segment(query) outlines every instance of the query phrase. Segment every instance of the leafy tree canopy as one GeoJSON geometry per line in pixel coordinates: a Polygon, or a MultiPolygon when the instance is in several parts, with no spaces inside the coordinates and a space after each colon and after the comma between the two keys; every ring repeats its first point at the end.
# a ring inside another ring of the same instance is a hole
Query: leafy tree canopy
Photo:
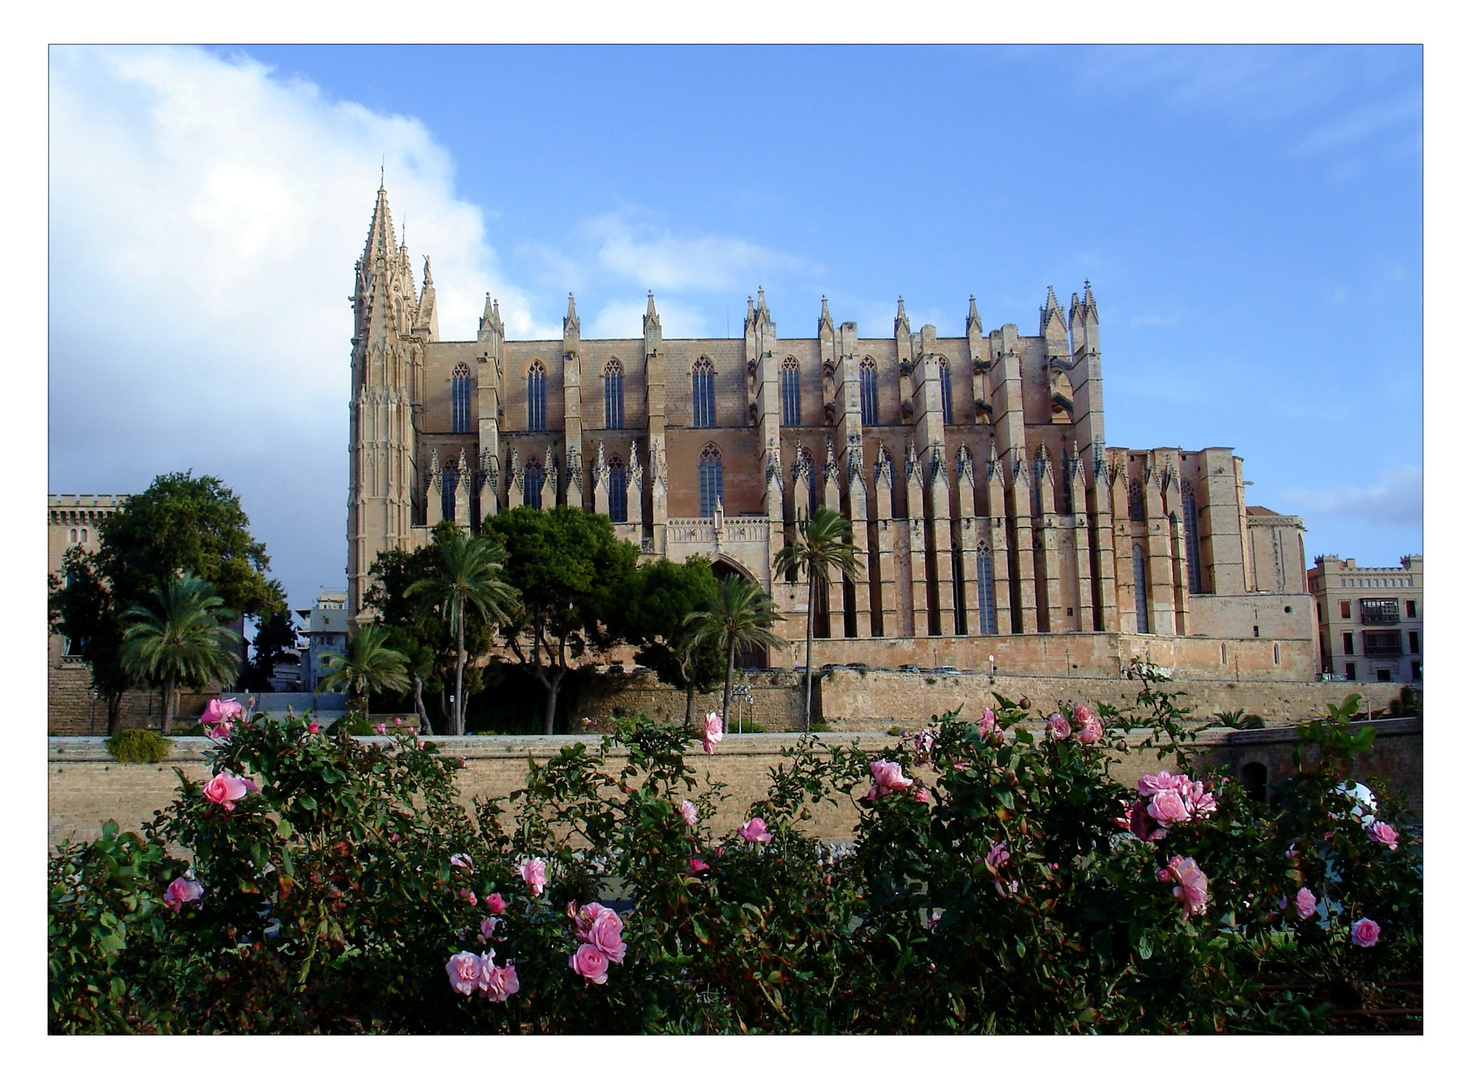
{"type": "Polygon", "coordinates": [[[612,627],[629,642],[641,646],[636,656],[638,662],[651,668],[664,683],[687,689],[691,677],[696,690],[706,692],[721,684],[724,656],[715,640],[709,639],[689,650],[687,621],[693,612],[710,610],[714,606],[718,584],[708,560],[697,556],[680,563],[663,558],[637,566],[619,594],[611,620],[612,627]]]}

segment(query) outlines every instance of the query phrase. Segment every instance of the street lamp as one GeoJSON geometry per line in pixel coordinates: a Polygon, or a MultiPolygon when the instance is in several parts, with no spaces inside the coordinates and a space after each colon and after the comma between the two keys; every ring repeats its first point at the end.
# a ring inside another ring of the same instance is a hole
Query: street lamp
{"type": "Polygon", "coordinates": [[[990,676],[990,681],[993,686],[995,681],[996,673],[995,656],[991,654],[987,656],[991,667],[990,676]]]}

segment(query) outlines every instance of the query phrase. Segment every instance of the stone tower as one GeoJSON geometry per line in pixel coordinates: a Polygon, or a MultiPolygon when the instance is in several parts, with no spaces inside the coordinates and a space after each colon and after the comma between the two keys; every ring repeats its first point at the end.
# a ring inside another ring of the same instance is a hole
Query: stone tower
{"type": "Polygon", "coordinates": [[[407,246],[397,244],[385,190],[380,185],[363,255],[355,270],[349,448],[350,459],[347,540],[348,611],[361,622],[369,569],[378,552],[412,545],[415,493],[418,487],[416,441],[422,398],[423,347],[438,335],[434,288],[426,260],[423,293],[416,291],[407,246]]]}

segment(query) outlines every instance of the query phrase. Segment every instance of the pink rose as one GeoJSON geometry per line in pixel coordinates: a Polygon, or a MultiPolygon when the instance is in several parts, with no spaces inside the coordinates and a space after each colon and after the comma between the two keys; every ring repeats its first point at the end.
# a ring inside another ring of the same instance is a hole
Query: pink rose
{"type": "Polygon", "coordinates": [[[992,735],[996,728],[996,719],[993,709],[987,707],[982,712],[980,719],[977,724],[977,729],[980,736],[984,737],[992,735]]]}
{"type": "Polygon", "coordinates": [[[1309,889],[1302,886],[1295,895],[1295,909],[1299,919],[1305,920],[1313,914],[1316,908],[1317,899],[1309,889]]]}
{"type": "Polygon", "coordinates": [[[520,875],[530,889],[533,896],[540,896],[547,882],[546,865],[544,859],[536,858],[523,862],[519,868],[520,875]]]}
{"type": "Polygon", "coordinates": [[[400,717],[395,717],[392,721],[392,725],[396,728],[401,726],[402,722],[400,717]]]}
{"type": "Polygon", "coordinates": [[[451,957],[445,967],[453,990],[458,993],[470,995],[478,988],[482,970],[481,958],[472,952],[460,952],[451,957]]]}
{"type": "Polygon", "coordinates": [[[706,717],[703,724],[702,735],[703,747],[705,754],[713,754],[715,746],[723,739],[723,730],[721,717],[717,713],[711,712],[706,717]]]}
{"type": "Polygon", "coordinates": [[[1390,851],[1396,851],[1398,844],[1398,835],[1395,829],[1386,823],[1375,821],[1367,830],[1370,836],[1375,840],[1386,845],[1390,851]]]}
{"type": "Polygon", "coordinates": [[[381,735],[387,735],[387,729],[386,724],[381,722],[374,727],[376,734],[381,735]]]}
{"type": "Polygon", "coordinates": [[[1052,736],[1059,740],[1064,740],[1071,735],[1072,729],[1065,716],[1060,712],[1055,712],[1048,717],[1047,726],[1052,736]]]}
{"type": "Polygon", "coordinates": [[[500,920],[492,916],[483,919],[480,924],[479,931],[482,940],[487,940],[493,937],[495,930],[498,925],[500,920]]]}
{"type": "Polygon", "coordinates": [[[204,890],[202,884],[194,880],[182,877],[178,877],[166,889],[164,895],[164,904],[175,912],[180,911],[183,904],[197,901],[202,897],[204,890]]]}
{"type": "Polygon", "coordinates": [[[253,784],[231,773],[227,770],[223,770],[203,786],[203,793],[208,800],[228,810],[234,810],[236,800],[242,799],[253,790],[259,790],[253,784]]]}
{"type": "Polygon", "coordinates": [[[201,716],[200,721],[209,737],[218,740],[228,737],[233,730],[234,722],[244,720],[244,708],[239,702],[232,699],[228,700],[213,699],[207,705],[201,716]]]}
{"type": "Polygon", "coordinates": [[[569,959],[569,965],[573,971],[582,976],[591,983],[606,984],[609,961],[607,955],[593,944],[583,942],[569,959]]]}
{"type": "Polygon", "coordinates": [[[1001,868],[1005,866],[1010,860],[1010,855],[1006,842],[1002,841],[991,846],[985,858],[985,864],[992,874],[998,874],[1001,868]]]}
{"type": "Polygon", "coordinates": [[[472,869],[473,866],[471,857],[463,853],[452,854],[449,860],[452,866],[464,869],[472,869]]]}
{"type": "Polygon", "coordinates": [[[321,726],[317,721],[312,721],[307,724],[307,729],[308,734],[313,735],[319,734],[321,730],[321,726]]]}
{"type": "Polygon", "coordinates": [[[1169,861],[1167,867],[1159,871],[1158,877],[1160,881],[1173,880],[1177,883],[1172,893],[1184,904],[1184,917],[1204,914],[1207,908],[1208,890],[1208,880],[1192,858],[1184,858],[1175,854],[1169,861]]]}
{"type": "Polygon", "coordinates": [[[922,786],[917,786],[912,789],[912,793],[915,800],[921,803],[929,803],[929,792],[922,786]]]}
{"type": "Polygon", "coordinates": [[[900,791],[907,790],[915,782],[910,778],[903,777],[900,763],[880,759],[870,763],[869,768],[875,782],[865,798],[872,800],[900,791]]]}
{"type": "Polygon", "coordinates": [[[1168,825],[1189,819],[1189,814],[1178,792],[1170,790],[1157,793],[1150,801],[1148,807],[1149,815],[1164,825],[1168,825]]]}
{"type": "Polygon", "coordinates": [[[928,730],[924,730],[913,733],[912,738],[914,744],[916,760],[922,763],[926,763],[930,760],[935,739],[935,732],[928,730]]]}
{"type": "Polygon", "coordinates": [[[697,808],[692,801],[685,799],[680,804],[679,809],[679,813],[689,827],[694,827],[698,820],[698,813],[697,808]]]}
{"type": "Polygon", "coordinates": [[[737,831],[737,835],[749,842],[765,844],[772,840],[772,834],[768,832],[765,823],[761,817],[754,817],[740,827],[737,831]]]}
{"type": "Polygon", "coordinates": [[[616,914],[609,911],[605,916],[595,920],[587,936],[587,941],[603,952],[610,962],[621,964],[625,957],[627,946],[621,939],[623,924],[616,914]]]}
{"type": "Polygon", "coordinates": [[[459,897],[467,902],[471,906],[475,906],[478,902],[476,896],[473,891],[467,888],[461,888],[458,892],[459,897]]]}
{"type": "Polygon", "coordinates": [[[490,895],[484,898],[484,904],[494,915],[498,915],[504,912],[506,905],[504,900],[498,892],[490,895]]]}
{"type": "Polygon", "coordinates": [[[1078,725],[1078,740],[1085,744],[1093,744],[1102,738],[1104,733],[1102,726],[1096,714],[1086,704],[1075,704],[1073,712],[1074,723],[1078,725]]]}
{"type": "Polygon", "coordinates": [[[512,994],[517,993],[520,987],[514,965],[509,963],[502,967],[495,967],[486,962],[482,964],[479,987],[486,998],[493,1002],[504,1002],[512,994]]]}
{"type": "Polygon", "coordinates": [[[1370,918],[1362,918],[1352,924],[1351,938],[1354,945],[1365,948],[1374,947],[1380,935],[1380,926],[1370,918]]]}
{"type": "Polygon", "coordinates": [[[697,857],[691,857],[688,861],[688,863],[691,874],[696,874],[710,869],[709,865],[697,857]]]}
{"type": "Polygon", "coordinates": [[[1159,827],[1156,822],[1148,813],[1148,805],[1144,800],[1140,799],[1128,806],[1125,816],[1114,819],[1114,823],[1130,831],[1141,840],[1148,841],[1157,840],[1167,835],[1167,829],[1159,827]]]}
{"type": "Polygon", "coordinates": [[[1138,791],[1146,797],[1150,797],[1162,791],[1176,789],[1179,779],[1165,770],[1157,774],[1141,776],[1137,782],[1138,791]]]}

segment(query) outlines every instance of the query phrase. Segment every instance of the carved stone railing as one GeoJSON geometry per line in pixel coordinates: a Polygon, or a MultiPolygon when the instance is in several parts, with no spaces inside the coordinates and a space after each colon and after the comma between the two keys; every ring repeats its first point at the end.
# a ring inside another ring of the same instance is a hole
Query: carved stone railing
{"type": "Polygon", "coordinates": [[[717,548],[721,545],[754,542],[764,543],[768,541],[770,524],[769,519],[760,515],[722,517],[722,524],[717,529],[715,517],[700,517],[668,518],[667,533],[669,543],[706,545],[717,548]]]}

